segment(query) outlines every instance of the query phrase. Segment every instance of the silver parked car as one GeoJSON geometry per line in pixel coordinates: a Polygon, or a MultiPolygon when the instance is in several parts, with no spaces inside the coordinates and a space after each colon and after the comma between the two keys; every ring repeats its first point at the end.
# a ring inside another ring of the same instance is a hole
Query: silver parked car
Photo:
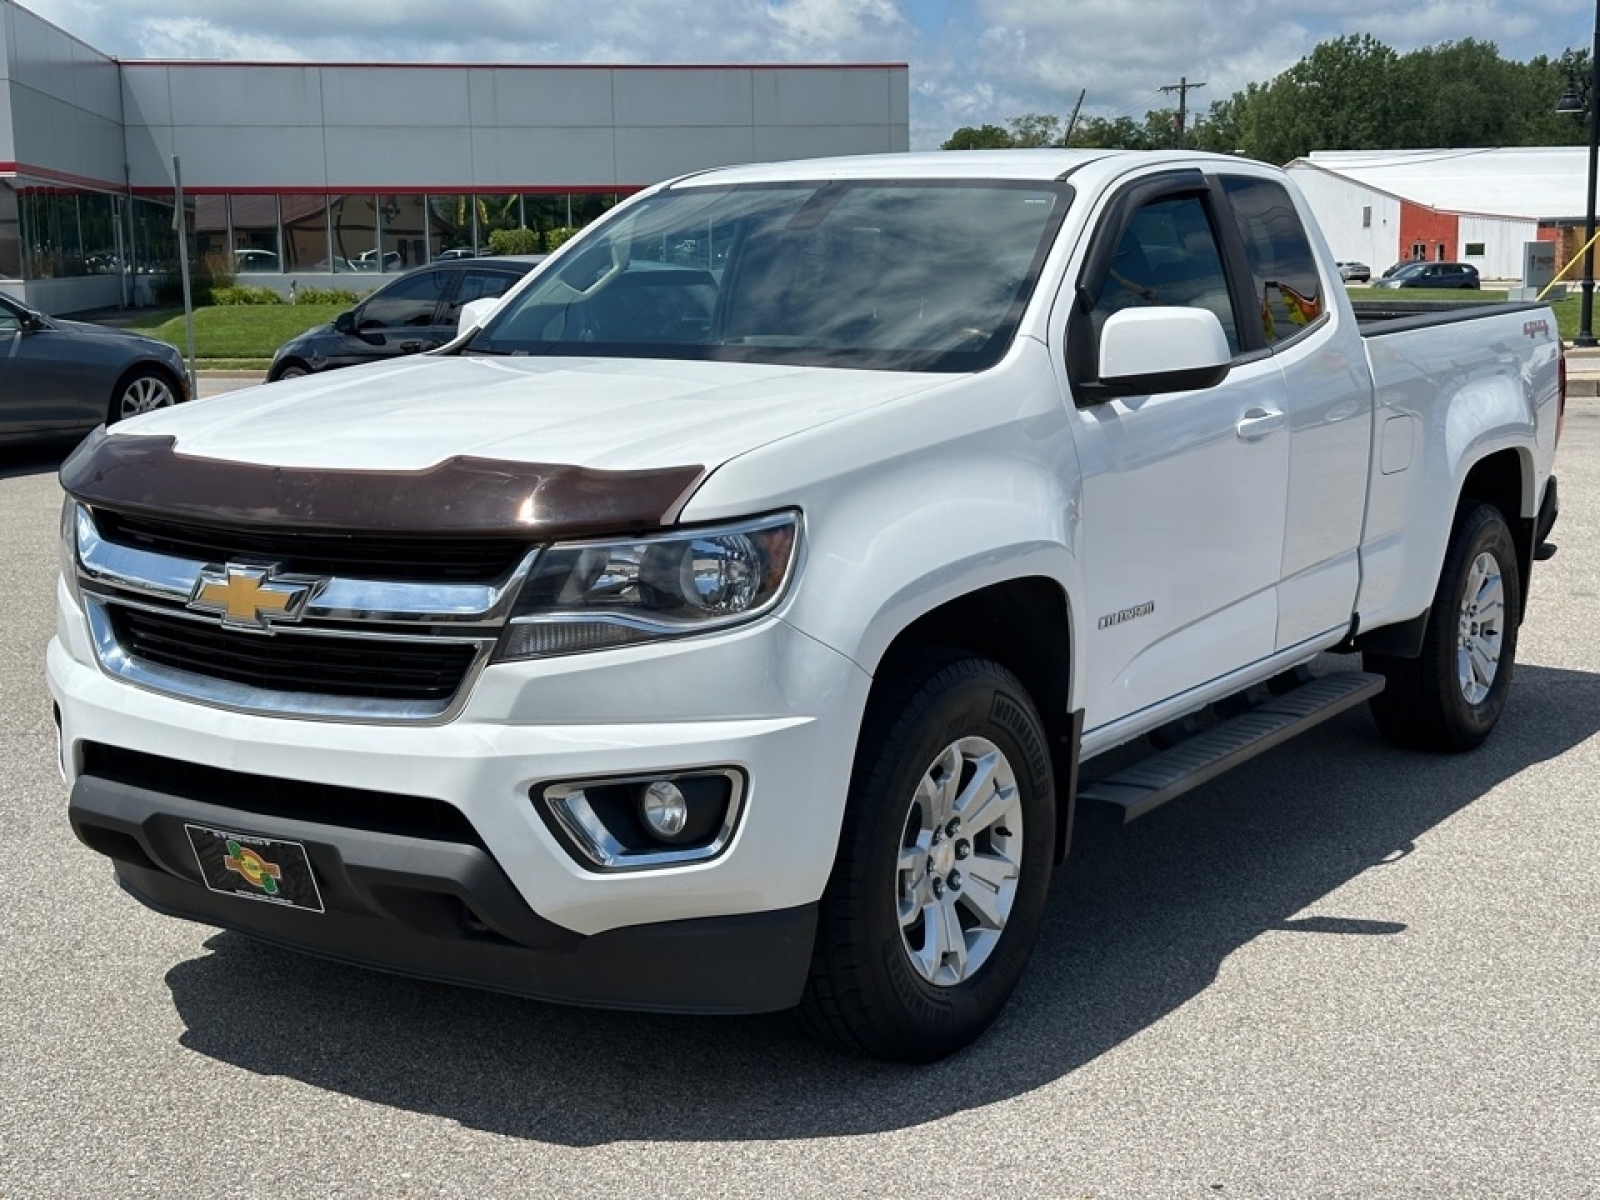
{"type": "Polygon", "coordinates": [[[184,364],[177,350],[165,343],[119,329],[47,317],[0,293],[0,442],[71,436],[147,411],[189,399],[184,364]]]}

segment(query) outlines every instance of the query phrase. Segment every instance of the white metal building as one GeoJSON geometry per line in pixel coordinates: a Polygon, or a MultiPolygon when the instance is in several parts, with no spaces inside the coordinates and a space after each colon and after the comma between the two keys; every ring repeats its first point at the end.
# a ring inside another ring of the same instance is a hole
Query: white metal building
{"type": "Polygon", "coordinates": [[[1521,276],[1525,243],[1538,240],[1561,241],[1561,230],[1580,224],[1586,211],[1587,147],[1316,152],[1287,166],[1307,197],[1338,259],[1364,261],[1378,270],[1399,259],[1422,258],[1471,262],[1485,278],[1514,279],[1521,276]]]}
{"type": "Polygon", "coordinates": [[[345,272],[404,270],[444,253],[480,251],[497,228],[549,229],[582,224],[631,191],[683,172],[734,163],[908,149],[908,68],[903,64],[656,66],[378,65],[113,60],[10,0],[0,0],[0,288],[53,313],[140,302],[177,261],[172,225],[173,155],[181,159],[187,214],[200,256],[284,291],[290,282],[356,284],[345,272]]]}

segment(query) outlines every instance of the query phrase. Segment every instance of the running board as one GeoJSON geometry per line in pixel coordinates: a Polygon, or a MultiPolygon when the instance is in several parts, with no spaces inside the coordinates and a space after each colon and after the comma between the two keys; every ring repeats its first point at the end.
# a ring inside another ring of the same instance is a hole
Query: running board
{"type": "Polygon", "coordinates": [[[1090,804],[1123,825],[1304,731],[1382,692],[1386,681],[1381,675],[1345,670],[1312,681],[1219,724],[1115,774],[1086,786],[1078,795],[1079,804],[1090,804]]]}

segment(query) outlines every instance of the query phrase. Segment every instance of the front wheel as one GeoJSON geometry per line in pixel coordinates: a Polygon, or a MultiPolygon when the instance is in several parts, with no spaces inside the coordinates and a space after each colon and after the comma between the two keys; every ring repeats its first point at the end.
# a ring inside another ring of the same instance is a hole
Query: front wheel
{"type": "Polygon", "coordinates": [[[987,660],[933,651],[920,656],[878,686],[863,726],[835,867],[822,901],[813,965],[798,1016],[808,1031],[847,1050],[900,1061],[932,1061],[975,1040],[996,1018],[1021,977],[1044,914],[1053,851],[1055,811],[1052,776],[1044,729],[1027,691],[1011,673],[987,660]]]}
{"type": "Polygon", "coordinates": [[[120,381],[112,396],[107,419],[109,424],[177,403],[174,384],[165,373],[151,368],[136,370],[120,381]]]}
{"type": "Polygon", "coordinates": [[[1474,748],[1488,736],[1501,715],[1512,677],[1522,593],[1518,559],[1511,532],[1498,508],[1481,504],[1460,515],[1449,545],[1418,658],[1404,659],[1367,654],[1363,665],[1387,678],[1385,690],[1369,702],[1375,721],[1387,738],[1407,747],[1456,752],[1474,748]]]}

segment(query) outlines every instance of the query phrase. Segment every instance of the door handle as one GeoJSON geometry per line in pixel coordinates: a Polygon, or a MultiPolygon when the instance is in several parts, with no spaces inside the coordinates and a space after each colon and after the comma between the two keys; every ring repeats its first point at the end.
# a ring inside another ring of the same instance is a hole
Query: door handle
{"type": "Polygon", "coordinates": [[[1253,407],[1241,416],[1235,427],[1237,437],[1248,442],[1258,440],[1284,425],[1286,417],[1282,411],[1260,407],[1253,407]]]}
{"type": "Polygon", "coordinates": [[[424,349],[426,345],[421,341],[413,340],[400,343],[399,350],[403,353],[412,353],[420,351],[424,349]]]}

